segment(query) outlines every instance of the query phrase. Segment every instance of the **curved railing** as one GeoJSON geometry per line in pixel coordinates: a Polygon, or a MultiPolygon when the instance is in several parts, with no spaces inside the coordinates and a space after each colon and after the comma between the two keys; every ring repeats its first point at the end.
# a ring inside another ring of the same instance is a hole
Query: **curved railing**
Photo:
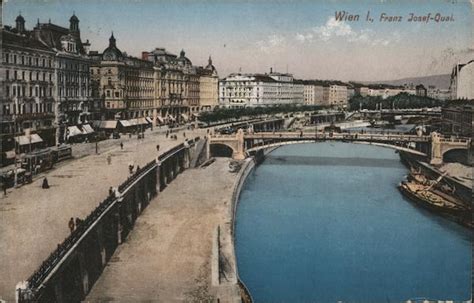
{"type": "MultiPolygon", "coordinates": [[[[102,215],[106,213],[111,206],[118,201],[117,197],[113,194],[112,194],[100,203],[83,221],[78,224],[76,229],[54,250],[31,276],[27,279],[28,287],[31,290],[38,289],[41,285],[68,254],[74,246],[78,244],[92,226],[102,215]]],[[[157,165],[156,160],[153,160],[137,171],[125,181],[119,185],[118,189],[120,193],[126,191],[135,181],[139,180],[155,166],[157,165]]],[[[158,157],[160,161],[163,161],[182,149],[186,147],[186,143],[182,143],[165,152],[158,157]]],[[[192,146],[201,138],[197,137],[187,141],[187,145],[192,146]]]]}

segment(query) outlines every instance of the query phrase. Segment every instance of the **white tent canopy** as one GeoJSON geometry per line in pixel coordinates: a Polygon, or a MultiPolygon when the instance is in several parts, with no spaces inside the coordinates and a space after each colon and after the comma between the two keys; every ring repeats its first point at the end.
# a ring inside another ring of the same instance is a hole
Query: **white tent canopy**
{"type": "Polygon", "coordinates": [[[24,136],[24,135],[16,137],[15,138],[16,142],[20,145],[34,144],[37,143],[43,142],[42,138],[37,134],[31,134],[30,137],[24,136]]]}

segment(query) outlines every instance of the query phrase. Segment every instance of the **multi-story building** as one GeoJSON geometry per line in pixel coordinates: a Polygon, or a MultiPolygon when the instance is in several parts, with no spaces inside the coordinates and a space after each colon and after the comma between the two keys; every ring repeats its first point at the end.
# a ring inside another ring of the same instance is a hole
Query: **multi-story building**
{"type": "Polygon", "coordinates": [[[357,86],[359,87],[355,87],[355,94],[359,95],[363,97],[368,96],[369,94],[369,88],[365,86],[357,86]]]}
{"type": "Polygon", "coordinates": [[[458,135],[468,137],[472,137],[474,134],[474,105],[470,104],[471,105],[453,105],[446,107],[442,108],[443,132],[447,134],[458,135]]]}
{"type": "Polygon", "coordinates": [[[211,56],[209,58],[207,66],[203,68],[201,67],[197,69],[199,76],[200,85],[199,92],[200,111],[211,111],[219,105],[219,92],[218,88],[219,82],[218,73],[212,62],[211,56]]]}
{"type": "Polygon", "coordinates": [[[463,64],[456,64],[452,71],[451,76],[450,88],[451,94],[451,99],[466,99],[470,100],[474,99],[474,60],[472,60],[467,63],[463,64]]]}
{"type": "Polygon", "coordinates": [[[56,98],[56,120],[57,130],[56,137],[58,143],[64,142],[68,134],[67,127],[87,123],[91,120],[91,110],[94,110],[94,104],[91,96],[90,79],[89,73],[91,61],[88,56],[89,42],[82,43],[79,26],[79,19],[74,14],[69,20],[70,24],[68,29],[51,23],[38,23],[34,29],[35,37],[40,41],[47,45],[49,49],[55,51],[54,70],[55,68],[55,90],[54,94],[56,98]]]}
{"type": "Polygon", "coordinates": [[[14,157],[15,153],[26,152],[42,143],[44,145],[55,145],[55,70],[54,66],[55,52],[36,36],[36,31],[27,30],[25,26],[25,20],[20,14],[16,19],[16,28],[6,26],[0,29],[2,38],[1,50],[2,54],[0,69],[0,122],[1,148],[0,152],[8,154],[2,158],[14,157]]]}
{"type": "Polygon", "coordinates": [[[304,103],[307,105],[327,105],[324,103],[323,94],[324,88],[322,82],[313,80],[308,80],[304,81],[304,103]]]}
{"type": "Polygon", "coordinates": [[[179,122],[188,120],[192,107],[194,111],[199,110],[199,102],[200,82],[196,70],[192,65],[192,63],[185,55],[184,51],[181,52],[179,57],[167,51],[163,48],[156,48],[149,52],[142,52],[142,59],[151,63],[154,69],[155,89],[155,102],[158,106],[156,109],[154,119],[162,123],[167,120],[170,122],[179,122]]]}
{"type": "Polygon", "coordinates": [[[326,90],[325,96],[327,96],[327,104],[331,106],[346,107],[348,103],[348,97],[347,86],[343,85],[333,84],[331,84],[326,90]]]}
{"type": "Polygon", "coordinates": [[[294,83],[293,76],[289,74],[273,73],[272,70],[270,74],[232,74],[219,81],[219,94],[220,104],[225,107],[241,107],[274,106],[288,104],[303,104],[304,100],[304,85],[301,83],[294,83]]]}
{"type": "Polygon", "coordinates": [[[133,120],[131,125],[145,124],[152,119],[146,119],[152,117],[155,106],[154,100],[155,94],[155,85],[153,64],[148,61],[126,55],[117,47],[116,40],[113,33],[109,40],[109,45],[101,54],[90,51],[90,55],[93,60],[90,70],[90,74],[93,82],[91,86],[94,90],[93,95],[102,99],[103,105],[103,119],[108,120],[133,120]]]}
{"type": "Polygon", "coordinates": [[[449,89],[441,89],[437,88],[434,86],[429,86],[427,92],[427,96],[434,99],[441,100],[449,100],[451,97],[451,93],[449,89]]]}

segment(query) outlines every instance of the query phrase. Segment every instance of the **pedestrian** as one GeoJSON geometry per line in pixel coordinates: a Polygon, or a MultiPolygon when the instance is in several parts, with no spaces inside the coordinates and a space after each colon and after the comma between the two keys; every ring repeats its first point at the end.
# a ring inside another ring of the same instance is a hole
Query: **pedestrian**
{"type": "Polygon", "coordinates": [[[138,165],[137,164],[136,172],[138,172],[140,170],[140,166],[138,165]]]}
{"type": "Polygon", "coordinates": [[[123,150],[123,142],[120,143],[121,150],[123,150]]]}
{"type": "Polygon", "coordinates": [[[159,152],[160,148],[160,146],[158,143],[156,146],[157,151],[159,152]]]}
{"type": "Polygon", "coordinates": [[[133,170],[134,166],[131,162],[128,167],[129,167],[129,173],[132,174],[133,174],[133,170]]]}
{"type": "Polygon", "coordinates": [[[75,229],[75,226],[74,219],[71,217],[69,221],[68,226],[70,230],[70,231],[72,234],[75,229]]]}
{"type": "Polygon", "coordinates": [[[112,196],[113,194],[113,189],[111,186],[109,189],[109,196],[112,196]]]}
{"type": "Polygon", "coordinates": [[[110,153],[107,157],[107,162],[109,166],[111,163],[111,156],[110,153]]]}
{"type": "Polygon", "coordinates": [[[5,198],[7,195],[7,184],[5,178],[1,178],[3,179],[2,181],[2,185],[4,196],[5,198]]]}
{"type": "Polygon", "coordinates": [[[183,137],[186,137],[186,135],[184,131],[183,133],[183,137]]]}
{"type": "Polygon", "coordinates": [[[166,138],[168,138],[169,134],[169,130],[167,130],[166,133],[166,138]]]}
{"type": "Polygon", "coordinates": [[[43,189],[47,189],[49,188],[49,184],[47,179],[46,176],[43,180],[42,187],[43,189]]]}
{"type": "Polygon", "coordinates": [[[209,134],[210,133],[210,129],[207,129],[207,134],[209,134]]]}

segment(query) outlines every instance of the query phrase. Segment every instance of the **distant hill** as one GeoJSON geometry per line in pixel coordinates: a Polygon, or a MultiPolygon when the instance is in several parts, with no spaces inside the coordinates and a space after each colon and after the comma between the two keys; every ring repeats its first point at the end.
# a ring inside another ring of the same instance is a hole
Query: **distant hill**
{"type": "Polygon", "coordinates": [[[374,81],[365,81],[362,83],[369,84],[387,84],[397,86],[401,86],[401,85],[413,83],[415,85],[423,84],[426,87],[433,85],[440,89],[448,89],[450,84],[450,74],[444,74],[440,75],[434,75],[422,77],[405,78],[396,80],[374,81]]]}

